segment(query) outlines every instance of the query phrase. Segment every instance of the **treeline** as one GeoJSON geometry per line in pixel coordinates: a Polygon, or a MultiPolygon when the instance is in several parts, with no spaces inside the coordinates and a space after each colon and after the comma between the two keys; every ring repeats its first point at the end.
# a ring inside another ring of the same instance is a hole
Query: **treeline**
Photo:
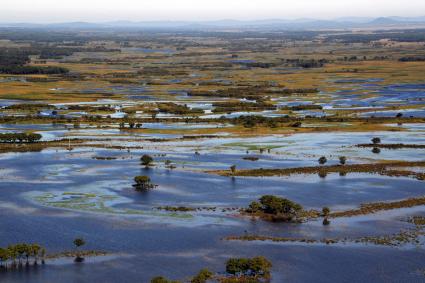
{"type": "Polygon", "coordinates": [[[377,41],[381,40],[386,39],[393,41],[404,42],[425,42],[425,29],[414,29],[412,30],[390,30],[382,32],[378,32],[369,34],[356,34],[352,33],[348,34],[336,34],[328,36],[326,40],[329,41],[339,41],[345,43],[367,43],[373,41],[377,41]]]}
{"type": "Polygon", "coordinates": [[[285,110],[299,111],[308,110],[321,110],[324,108],[320,105],[310,104],[306,105],[305,105],[287,106],[283,107],[280,109],[285,110]]]}
{"type": "Polygon", "coordinates": [[[222,97],[243,98],[252,99],[261,98],[266,90],[264,87],[260,86],[251,86],[247,87],[244,87],[230,88],[222,90],[212,91],[190,91],[188,92],[188,96],[207,96],[222,97]]]}
{"type": "Polygon", "coordinates": [[[399,61],[402,62],[424,62],[425,60],[425,56],[410,56],[406,57],[403,57],[399,58],[399,61]]]}
{"type": "Polygon", "coordinates": [[[22,143],[32,143],[40,140],[43,137],[39,134],[33,133],[0,133],[0,143],[17,143],[15,142],[22,143]]]}
{"type": "Polygon", "coordinates": [[[186,105],[181,105],[170,102],[165,102],[167,103],[158,103],[157,105],[159,112],[166,113],[182,115],[189,114],[201,114],[205,112],[201,109],[192,109],[190,108],[186,105]]]}
{"type": "Polygon", "coordinates": [[[233,101],[228,101],[224,102],[216,102],[211,105],[215,108],[211,111],[215,113],[220,113],[222,112],[226,113],[238,111],[244,111],[275,110],[276,108],[277,107],[270,102],[264,101],[249,102],[233,101]]]}
{"type": "Polygon", "coordinates": [[[319,68],[324,66],[324,64],[330,62],[326,59],[321,59],[317,60],[313,59],[282,59],[282,60],[284,63],[293,67],[306,68],[319,68]]]}
{"type": "Polygon", "coordinates": [[[49,66],[43,67],[45,66],[15,66],[11,65],[13,66],[0,66],[0,73],[5,74],[14,74],[18,75],[23,74],[65,74],[69,72],[69,70],[63,67],[49,66]]]}
{"type": "Polygon", "coordinates": [[[52,66],[31,66],[25,65],[30,62],[29,56],[32,55],[37,54],[37,50],[28,49],[4,48],[0,50],[0,73],[3,74],[64,74],[69,72],[69,70],[65,68],[52,66]]]}
{"type": "Polygon", "coordinates": [[[266,93],[277,94],[291,95],[294,94],[311,94],[318,93],[319,91],[319,89],[315,88],[296,88],[294,89],[285,88],[281,89],[271,89],[266,91],[266,93]]]}
{"type": "Polygon", "coordinates": [[[33,244],[19,243],[21,244],[10,245],[5,248],[0,247],[0,268],[5,269],[14,269],[22,266],[24,261],[27,266],[31,264],[31,260],[34,265],[38,264],[39,257],[44,264],[44,259],[46,252],[46,250],[38,244],[33,244]]]}

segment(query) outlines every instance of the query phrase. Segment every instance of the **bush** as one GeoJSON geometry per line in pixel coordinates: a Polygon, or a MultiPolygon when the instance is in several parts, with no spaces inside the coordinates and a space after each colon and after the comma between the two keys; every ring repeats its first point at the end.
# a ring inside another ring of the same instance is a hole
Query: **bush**
{"type": "Polygon", "coordinates": [[[264,257],[260,256],[251,259],[249,258],[232,258],[227,261],[226,266],[226,272],[233,275],[240,275],[258,277],[262,277],[266,278],[270,276],[270,270],[272,266],[271,262],[264,257]]]}
{"type": "Polygon", "coordinates": [[[150,166],[153,161],[153,158],[149,155],[146,154],[142,156],[141,159],[141,164],[147,167],[150,166]]]}
{"type": "Polygon", "coordinates": [[[154,283],[181,283],[178,281],[171,281],[161,276],[157,276],[159,277],[156,277],[150,280],[152,281],[149,282],[154,283]]]}
{"type": "Polygon", "coordinates": [[[344,156],[340,156],[342,157],[339,157],[339,161],[341,165],[345,165],[347,160],[348,159],[344,156]]]}
{"type": "Polygon", "coordinates": [[[260,203],[262,206],[261,208],[263,212],[270,214],[294,214],[302,210],[302,206],[298,204],[287,199],[271,195],[265,195],[260,198],[260,203]]]}
{"type": "Polygon", "coordinates": [[[205,283],[207,280],[212,278],[213,277],[213,273],[207,269],[202,269],[196,276],[192,278],[191,283],[205,283]]]}
{"type": "Polygon", "coordinates": [[[323,207],[322,210],[322,215],[324,216],[328,216],[330,212],[330,209],[327,207],[323,207]]]}
{"type": "Polygon", "coordinates": [[[33,133],[3,133],[5,134],[0,134],[0,142],[5,143],[13,143],[17,142],[22,143],[24,142],[28,143],[32,143],[40,140],[43,137],[39,134],[33,133]]]}
{"type": "Polygon", "coordinates": [[[134,179],[135,184],[134,186],[136,189],[137,190],[146,190],[151,189],[155,187],[156,186],[151,183],[151,179],[147,176],[138,176],[134,177],[134,179]]]}
{"type": "Polygon", "coordinates": [[[373,137],[375,138],[371,138],[373,139],[371,140],[373,144],[380,144],[381,143],[381,139],[378,137],[373,137]]]}
{"type": "Polygon", "coordinates": [[[324,156],[320,157],[318,160],[319,164],[324,165],[326,162],[327,164],[327,158],[324,156]]]}

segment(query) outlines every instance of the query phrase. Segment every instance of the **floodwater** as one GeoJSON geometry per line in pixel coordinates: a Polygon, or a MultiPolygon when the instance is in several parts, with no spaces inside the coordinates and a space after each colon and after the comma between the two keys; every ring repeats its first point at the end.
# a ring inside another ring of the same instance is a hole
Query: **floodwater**
{"type": "MultiPolygon", "coordinates": [[[[425,144],[424,132],[414,124],[400,125],[409,130],[402,132],[317,133],[252,137],[234,137],[225,135],[212,138],[150,142],[148,138],[178,138],[182,135],[135,133],[119,130],[115,124],[104,130],[82,124],[80,129],[65,129],[65,125],[27,125],[3,124],[1,131],[21,131],[32,129],[42,134],[44,139],[75,138],[88,138],[111,145],[144,147],[128,150],[102,149],[87,147],[70,151],[63,149],[47,149],[40,152],[4,153],[0,155],[0,208],[2,212],[0,238],[3,246],[19,242],[38,242],[52,253],[72,249],[73,238],[83,237],[88,244],[83,248],[110,252],[110,256],[91,259],[79,264],[69,260],[49,261],[44,265],[18,272],[1,273],[2,282],[117,282],[149,282],[150,278],[161,275],[180,280],[189,278],[205,267],[218,272],[224,271],[225,261],[231,257],[248,257],[264,255],[273,262],[272,282],[351,282],[354,277],[360,282],[422,282],[425,254],[422,247],[395,247],[346,242],[333,245],[320,244],[226,241],[225,236],[251,234],[271,236],[320,239],[327,238],[345,238],[354,239],[366,236],[382,236],[413,228],[406,220],[409,215],[425,215],[423,206],[364,216],[331,220],[331,225],[323,226],[319,220],[301,224],[269,223],[238,216],[237,210],[264,195],[269,194],[286,197],[303,205],[305,209],[320,209],[326,205],[333,211],[357,208],[362,202],[391,201],[424,195],[423,181],[405,177],[389,177],[364,173],[347,175],[329,174],[324,178],[314,175],[297,175],[286,177],[223,177],[203,172],[212,169],[227,169],[234,164],[239,168],[279,168],[317,165],[317,159],[322,155],[328,156],[329,164],[337,164],[338,156],[346,155],[349,163],[383,160],[423,160],[423,149],[382,150],[380,154],[374,154],[368,149],[355,147],[356,143],[368,143],[372,137],[379,136],[383,143],[412,143],[425,144]],[[132,188],[133,178],[138,175],[147,175],[159,187],[147,192],[137,192],[132,188]],[[182,206],[202,209],[186,212],[173,212],[157,209],[164,206],[182,206]],[[154,159],[154,166],[148,169],[140,165],[139,157],[149,153],[154,159]],[[176,169],[166,169],[165,160],[170,160],[176,169]],[[242,159],[248,156],[259,157],[258,162],[242,159]],[[108,161],[96,157],[110,157],[108,161]]],[[[223,124],[145,123],[142,128],[153,130],[194,129],[228,126],[223,124]]]]}

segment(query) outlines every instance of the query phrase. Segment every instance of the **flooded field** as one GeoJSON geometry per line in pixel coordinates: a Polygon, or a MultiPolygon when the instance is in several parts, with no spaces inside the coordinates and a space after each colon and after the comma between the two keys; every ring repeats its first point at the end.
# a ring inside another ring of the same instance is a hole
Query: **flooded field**
{"type": "Polygon", "coordinates": [[[130,31],[124,34],[71,32],[66,37],[48,44],[32,37],[31,49],[41,45],[52,53],[45,59],[38,53],[30,54],[28,66],[44,68],[46,64],[61,68],[50,74],[0,73],[0,224],[0,282],[149,282],[157,275],[187,283],[203,268],[208,268],[219,282],[248,282],[225,270],[228,259],[264,257],[272,263],[269,276],[252,282],[343,282],[373,282],[425,282],[425,65],[422,61],[406,62],[400,59],[410,52],[423,53],[423,45],[414,45],[404,49],[369,41],[343,44],[340,39],[332,39],[330,33],[298,34],[228,33],[137,34],[130,31]],[[45,253],[19,251],[19,243],[38,244],[45,253]]]}

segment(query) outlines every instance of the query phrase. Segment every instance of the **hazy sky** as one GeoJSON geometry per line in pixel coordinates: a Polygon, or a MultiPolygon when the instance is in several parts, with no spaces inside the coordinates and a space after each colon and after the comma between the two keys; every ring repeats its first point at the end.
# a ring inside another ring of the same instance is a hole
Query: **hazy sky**
{"type": "Polygon", "coordinates": [[[318,18],[325,19],[352,16],[368,17],[387,16],[425,16],[425,0],[0,0],[0,22],[30,22],[101,21],[129,20],[136,21],[165,20],[196,20],[239,19],[243,20],[277,18],[283,19],[306,18],[318,18]]]}

